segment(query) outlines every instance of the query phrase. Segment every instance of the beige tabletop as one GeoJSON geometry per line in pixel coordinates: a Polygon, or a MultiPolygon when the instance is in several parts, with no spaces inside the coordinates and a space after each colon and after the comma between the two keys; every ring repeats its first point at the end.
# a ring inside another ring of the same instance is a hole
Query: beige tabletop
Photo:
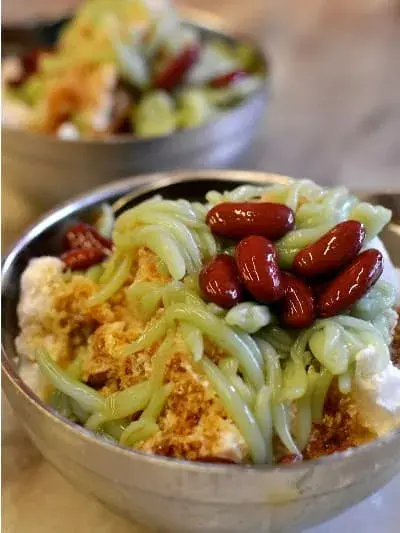
{"type": "MultiPolygon", "coordinates": [[[[354,188],[383,188],[400,189],[400,2],[395,0],[289,0],[192,0],[183,3],[220,14],[239,31],[249,33],[263,43],[271,56],[274,75],[271,92],[271,103],[259,135],[249,152],[238,162],[237,167],[274,171],[299,177],[308,176],[322,183],[343,183],[354,188]]],[[[8,533],[65,533],[71,531],[139,533],[136,527],[113,515],[92,499],[77,492],[44,461],[30,443],[7,405],[3,401],[3,532],[8,533]]],[[[312,530],[312,533],[345,533],[352,531],[391,533],[398,531],[400,482],[398,478],[382,491],[330,523],[312,530]]],[[[3,190],[3,247],[7,246],[40,212],[21,192],[14,191],[10,186],[3,190]]],[[[66,11],[78,0],[4,0],[3,14],[5,23],[17,22],[27,17],[53,16],[66,11]]]]}

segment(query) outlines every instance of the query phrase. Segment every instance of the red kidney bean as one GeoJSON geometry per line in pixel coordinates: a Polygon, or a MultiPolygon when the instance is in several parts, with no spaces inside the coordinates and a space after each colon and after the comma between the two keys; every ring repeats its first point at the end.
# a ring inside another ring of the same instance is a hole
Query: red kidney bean
{"type": "Polygon", "coordinates": [[[327,287],[318,298],[318,304],[319,316],[324,317],[331,317],[347,309],[363,296],[376,282],[383,272],[383,258],[381,253],[375,249],[369,249],[359,255],[341,272],[329,283],[327,287]]]}
{"type": "Polygon", "coordinates": [[[267,202],[226,202],[217,205],[210,209],[206,217],[206,222],[210,227],[213,233],[219,236],[234,239],[240,239],[252,235],[260,235],[272,240],[276,240],[282,237],[294,227],[294,213],[287,205],[267,202]]]}
{"type": "Polygon", "coordinates": [[[338,271],[352,261],[358,254],[361,248],[365,238],[365,231],[364,226],[359,222],[354,220],[350,220],[338,224],[314,243],[300,250],[295,256],[292,268],[297,273],[306,277],[314,277],[329,274],[338,271]]]}
{"type": "Polygon", "coordinates": [[[113,98],[113,104],[111,112],[111,118],[109,128],[110,132],[115,133],[127,133],[131,130],[130,119],[132,111],[132,97],[124,86],[120,83],[115,90],[113,98]]]}
{"type": "Polygon", "coordinates": [[[71,270],[84,270],[92,266],[101,262],[106,256],[105,252],[98,248],[77,248],[68,251],[62,254],[61,259],[67,267],[71,270]]]}
{"type": "Polygon", "coordinates": [[[69,250],[87,248],[97,248],[107,253],[111,249],[113,245],[111,240],[102,236],[93,226],[82,222],[79,222],[68,229],[63,238],[63,246],[65,250],[69,250]]]}
{"type": "Polygon", "coordinates": [[[199,282],[200,288],[204,296],[210,301],[224,308],[231,308],[242,300],[243,294],[243,288],[241,284],[236,264],[234,258],[225,254],[220,254],[215,257],[206,265],[201,270],[199,276],[199,282]]]}
{"type": "Polygon", "coordinates": [[[218,76],[210,81],[210,86],[213,88],[223,88],[235,83],[240,80],[248,76],[247,72],[243,70],[237,69],[226,74],[218,76]]]}
{"type": "Polygon", "coordinates": [[[171,91],[181,82],[188,71],[198,59],[200,50],[199,44],[191,44],[186,47],[179,55],[171,60],[156,76],[153,83],[156,88],[171,91]]]}
{"type": "Polygon", "coordinates": [[[280,315],[280,319],[283,324],[289,327],[296,328],[305,328],[309,326],[314,322],[315,316],[315,306],[313,293],[308,285],[302,280],[287,272],[281,272],[281,278],[283,287],[284,297],[281,304],[280,315]]]}
{"type": "Polygon", "coordinates": [[[21,64],[21,73],[19,77],[10,81],[9,86],[17,88],[27,81],[28,78],[37,72],[39,65],[39,60],[42,55],[46,53],[50,53],[52,50],[49,48],[41,47],[43,48],[35,48],[21,56],[20,60],[21,64]]]}
{"type": "Polygon", "coordinates": [[[261,236],[257,236],[253,235],[242,239],[238,244],[235,251],[235,257],[240,276],[246,288],[256,300],[265,303],[269,303],[279,300],[283,295],[283,288],[281,282],[281,275],[277,261],[277,254],[273,243],[269,240],[261,236]]]}
{"type": "Polygon", "coordinates": [[[37,47],[22,56],[22,61],[25,73],[29,76],[36,73],[38,69],[39,65],[39,61],[42,55],[51,53],[53,50],[49,47],[37,47]]]}

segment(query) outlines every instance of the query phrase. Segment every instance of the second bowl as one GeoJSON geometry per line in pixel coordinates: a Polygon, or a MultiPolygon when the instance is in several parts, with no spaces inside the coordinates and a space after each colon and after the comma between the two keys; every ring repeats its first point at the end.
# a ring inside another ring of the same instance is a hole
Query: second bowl
{"type": "MultiPolygon", "coordinates": [[[[3,128],[2,135],[3,148],[2,163],[6,184],[14,186],[35,202],[45,207],[49,207],[74,195],[122,176],[176,169],[196,168],[201,169],[226,167],[234,163],[250,143],[255,134],[257,125],[264,112],[266,97],[266,78],[258,89],[233,108],[222,111],[211,120],[203,125],[179,131],[166,136],[146,139],[139,139],[127,134],[101,139],[62,140],[56,137],[7,127],[3,128]]],[[[235,37],[196,20],[186,23],[198,30],[204,39],[217,38],[231,43],[236,42],[235,37]]],[[[264,55],[259,50],[260,60],[264,55]]]]}

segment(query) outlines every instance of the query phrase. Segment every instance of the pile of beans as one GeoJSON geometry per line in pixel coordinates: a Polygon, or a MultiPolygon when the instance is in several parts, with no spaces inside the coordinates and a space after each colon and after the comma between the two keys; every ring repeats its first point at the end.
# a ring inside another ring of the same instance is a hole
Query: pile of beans
{"type": "Polygon", "coordinates": [[[370,249],[360,253],[365,237],[365,230],[362,224],[354,219],[338,224],[314,243],[300,250],[296,255],[290,272],[279,269],[277,252],[273,242],[281,238],[295,227],[295,213],[286,205],[266,202],[226,202],[214,206],[207,214],[206,221],[213,233],[217,236],[237,241],[234,255],[218,254],[200,272],[199,280],[201,291],[206,299],[224,308],[230,308],[250,297],[261,303],[270,304],[275,308],[281,322],[288,327],[303,328],[312,324],[317,317],[330,317],[346,311],[374,285],[383,272],[383,256],[377,249],[370,249]]]}
{"type": "Polygon", "coordinates": [[[110,255],[113,244],[111,240],[102,236],[93,226],[82,222],[79,222],[68,229],[62,240],[62,245],[64,252],[60,258],[64,262],[65,266],[71,270],[85,270],[90,267],[101,262],[110,255]]]}

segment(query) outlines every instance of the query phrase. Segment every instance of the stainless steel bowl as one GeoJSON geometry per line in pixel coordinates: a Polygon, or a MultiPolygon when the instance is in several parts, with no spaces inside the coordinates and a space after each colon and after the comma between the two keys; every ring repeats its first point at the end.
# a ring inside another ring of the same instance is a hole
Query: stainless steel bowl
{"type": "Polygon", "coordinates": [[[63,418],[39,400],[18,376],[17,366],[18,360],[14,345],[17,328],[16,308],[20,274],[31,257],[57,253],[60,236],[68,222],[86,215],[102,201],[114,202],[123,195],[124,199],[114,205],[118,212],[158,191],[168,197],[200,198],[211,188],[223,190],[244,182],[285,182],[285,177],[251,172],[180,172],[137,177],[119,181],[76,199],[51,212],[28,231],[16,245],[4,262],[2,295],[3,311],[2,322],[3,344],[3,387],[15,413],[38,448],[60,473],[81,489],[92,494],[117,512],[160,532],[183,533],[255,533],[290,532],[322,522],[373,493],[391,479],[400,469],[400,430],[370,444],[318,460],[286,466],[243,466],[202,464],[168,459],[137,452],[97,438],[91,433],[63,418]]]}
{"type": "MultiPolygon", "coordinates": [[[[100,140],[85,140],[67,141],[51,136],[4,127],[2,131],[2,162],[5,182],[14,185],[33,200],[44,206],[49,207],[74,195],[122,176],[175,169],[196,168],[222,168],[231,165],[249,145],[256,132],[257,124],[263,115],[266,101],[266,81],[258,91],[233,108],[222,112],[214,119],[201,126],[180,131],[167,136],[149,139],[136,139],[131,135],[122,135],[100,140]]],[[[238,41],[233,36],[221,29],[214,29],[209,25],[194,21],[190,24],[198,29],[205,38],[217,37],[232,42],[238,41]]],[[[260,49],[260,58],[264,57],[260,49]]]]}

